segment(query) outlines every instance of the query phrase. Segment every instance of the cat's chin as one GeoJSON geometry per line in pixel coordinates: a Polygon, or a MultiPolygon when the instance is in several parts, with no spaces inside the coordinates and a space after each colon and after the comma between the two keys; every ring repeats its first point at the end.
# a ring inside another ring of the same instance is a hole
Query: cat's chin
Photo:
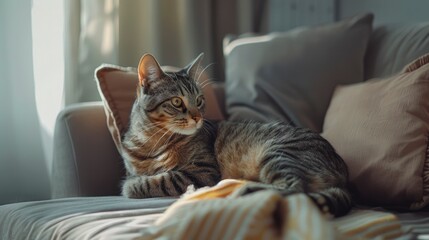
{"type": "Polygon", "coordinates": [[[175,127],[171,127],[170,130],[171,131],[178,134],[185,135],[192,135],[196,133],[202,126],[203,125],[203,121],[200,121],[196,122],[191,122],[189,125],[188,123],[188,127],[184,128],[176,126],[175,127]]]}
{"type": "Polygon", "coordinates": [[[196,128],[190,128],[184,129],[180,128],[171,129],[174,130],[172,131],[178,134],[187,135],[192,135],[196,133],[198,129],[196,128]]]}

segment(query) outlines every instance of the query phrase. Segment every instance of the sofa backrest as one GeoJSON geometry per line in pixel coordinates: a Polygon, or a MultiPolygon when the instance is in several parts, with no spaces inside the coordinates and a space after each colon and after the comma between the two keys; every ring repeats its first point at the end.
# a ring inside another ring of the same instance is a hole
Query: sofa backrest
{"type": "Polygon", "coordinates": [[[429,52],[429,22],[426,23],[401,25],[395,24],[383,25],[374,29],[367,50],[365,60],[365,79],[375,78],[376,77],[385,77],[396,73],[402,70],[402,68],[415,59],[429,52]]]}
{"type": "MultiPolygon", "coordinates": [[[[414,24],[389,24],[376,27],[373,31],[365,56],[364,64],[365,68],[365,81],[372,78],[385,77],[400,72],[406,65],[421,56],[429,52],[429,22],[424,23],[414,24]]],[[[224,85],[223,83],[215,83],[214,90],[221,110],[226,117],[224,85]]],[[[224,42],[225,46],[235,38],[231,36],[227,36],[224,42]]]]}

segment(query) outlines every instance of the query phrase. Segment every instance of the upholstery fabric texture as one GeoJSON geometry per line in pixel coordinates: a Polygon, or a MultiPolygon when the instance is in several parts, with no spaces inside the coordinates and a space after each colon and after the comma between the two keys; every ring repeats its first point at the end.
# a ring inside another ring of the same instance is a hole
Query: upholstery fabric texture
{"type": "Polygon", "coordinates": [[[66,108],[57,116],[54,137],[54,141],[53,156],[55,160],[52,166],[52,171],[51,192],[53,198],[61,198],[77,196],[84,196],[119,195],[121,191],[120,182],[125,174],[123,164],[106,125],[106,117],[104,111],[104,105],[100,102],[92,102],[90,103],[80,103],[75,105],[71,105],[66,108]]]}
{"type": "Polygon", "coordinates": [[[130,199],[119,196],[100,196],[98,197],[79,197],[40,201],[15,203],[15,204],[0,205],[0,239],[5,240],[25,239],[32,240],[41,240],[64,239],[70,240],[79,239],[134,239],[141,235],[141,230],[152,225],[171,204],[175,202],[178,198],[166,198],[130,199]]]}
{"type": "Polygon", "coordinates": [[[226,98],[227,110],[230,120],[244,120],[267,121],[276,120],[290,122],[296,125],[310,128],[316,131],[321,132],[326,111],[336,85],[360,82],[364,80],[364,56],[372,29],[373,14],[365,14],[335,23],[316,27],[299,28],[283,33],[272,33],[268,35],[237,39],[227,44],[224,51],[226,55],[226,98]]]}
{"type": "Polygon", "coordinates": [[[403,207],[413,209],[420,209],[429,203],[428,151],[429,117],[429,55],[425,55],[406,67],[401,73],[382,79],[373,79],[366,82],[344,86],[339,86],[336,90],[326,116],[322,135],[330,142],[347,163],[349,170],[351,183],[363,203],[394,207],[403,207]]]}
{"type": "MultiPolygon", "coordinates": [[[[138,76],[135,68],[104,64],[95,70],[95,77],[98,84],[99,92],[105,107],[105,111],[107,119],[107,124],[116,146],[121,153],[121,136],[128,130],[129,118],[132,107],[137,95],[136,90],[138,82],[138,76]]],[[[218,105],[215,87],[204,81],[209,81],[209,77],[203,72],[199,80],[204,86],[203,90],[206,101],[206,109],[205,118],[212,120],[221,120],[224,118],[221,109],[218,105]]],[[[176,67],[164,66],[163,70],[167,72],[172,72],[180,70],[176,67]]]]}

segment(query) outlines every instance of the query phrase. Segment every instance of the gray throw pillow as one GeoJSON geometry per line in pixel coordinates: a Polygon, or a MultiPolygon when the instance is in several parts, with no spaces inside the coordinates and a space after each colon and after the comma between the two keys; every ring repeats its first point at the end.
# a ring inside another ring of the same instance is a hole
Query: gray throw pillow
{"type": "Polygon", "coordinates": [[[373,14],[364,14],[350,19],[331,24],[315,27],[298,28],[284,33],[272,33],[268,35],[238,39],[231,42],[224,49],[226,61],[226,98],[227,110],[230,120],[279,121],[286,121],[298,126],[308,127],[318,132],[322,131],[324,117],[335,87],[339,84],[348,84],[363,81],[364,66],[364,56],[372,29],[373,14]]]}

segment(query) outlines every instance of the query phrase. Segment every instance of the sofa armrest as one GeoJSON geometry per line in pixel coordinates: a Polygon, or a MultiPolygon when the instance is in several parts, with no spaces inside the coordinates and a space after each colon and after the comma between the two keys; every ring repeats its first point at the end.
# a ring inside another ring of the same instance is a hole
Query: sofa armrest
{"type": "Polygon", "coordinates": [[[93,103],[87,103],[77,104],[67,107],[58,115],[55,128],[54,139],[54,150],[52,172],[52,197],[56,198],[80,196],[95,196],[118,195],[120,192],[120,182],[125,173],[122,160],[115,146],[107,127],[105,114],[103,106],[101,102],[95,102],[93,103]]]}

